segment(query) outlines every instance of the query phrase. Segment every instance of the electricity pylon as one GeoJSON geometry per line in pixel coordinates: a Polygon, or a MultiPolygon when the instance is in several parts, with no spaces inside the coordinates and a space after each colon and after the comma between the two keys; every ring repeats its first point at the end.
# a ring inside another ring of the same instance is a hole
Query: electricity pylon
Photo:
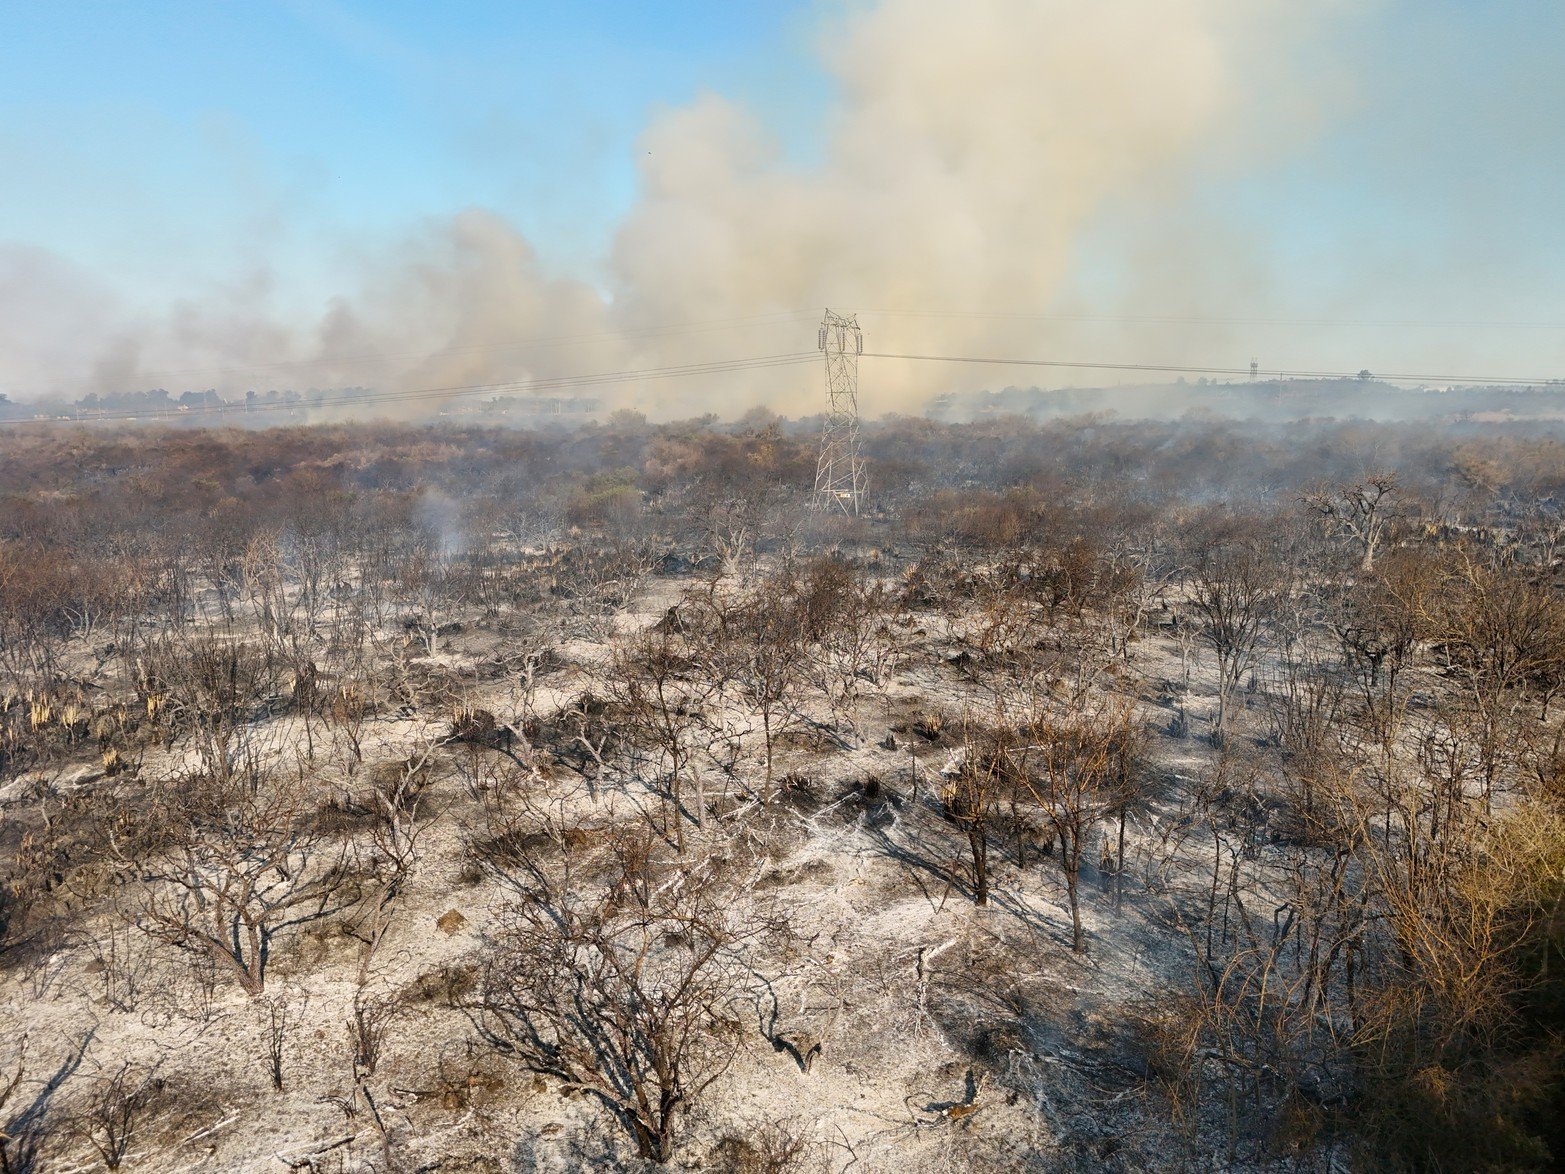
{"type": "Polygon", "coordinates": [[[819,333],[819,348],[825,355],[825,376],[828,405],[821,441],[812,508],[822,512],[837,508],[850,515],[858,516],[865,489],[865,474],[861,452],[857,403],[858,359],[863,350],[862,335],[854,315],[838,315],[827,308],[819,333]]]}

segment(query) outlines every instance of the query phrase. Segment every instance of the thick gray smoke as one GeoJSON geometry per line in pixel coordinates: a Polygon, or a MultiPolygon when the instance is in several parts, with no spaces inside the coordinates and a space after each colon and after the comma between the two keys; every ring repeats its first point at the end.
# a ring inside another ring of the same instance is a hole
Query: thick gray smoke
{"type": "MultiPolygon", "coordinates": [[[[778,165],[744,112],[713,96],[660,120],[646,135],[645,196],[620,233],[614,252],[621,318],[638,324],[828,304],[864,310],[955,309],[961,313],[938,324],[947,353],[1036,353],[1037,324],[992,316],[1045,311],[1067,287],[1088,225],[1112,200],[1162,182],[1249,101],[1241,71],[1256,51],[1275,48],[1295,23],[1267,0],[992,0],[964,5],[934,0],[885,0],[829,28],[824,55],[841,86],[821,167],[800,174],[778,165]]],[[[871,403],[880,410],[907,408],[951,383],[952,371],[880,362],[871,403]]],[[[881,328],[872,350],[920,350],[929,325],[865,314],[881,328]]],[[[784,409],[812,406],[819,392],[806,384],[807,401],[774,404],[784,409]]]]}
{"type": "MultiPolygon", "coordinates": [[[[0,391],[74,394],[144,388],[365,385],[389,392],[811,349],[815,331],[801,315],[827,305],[864,312],[872,350],[927,347],[921,323],[875,311],[959,310],[940,324],[939,345],[949,353],[1036,353],[1047,338],[1036,323],[1004,315],[1045,312],[1093,283],[1085,242],[1107,211],[1177,205],[1188,168],[1214,140],[1265,110],[1270,130],[1303,135],[1313,103],[1266,103],[1254,67],[1261,61],[1274,85],[1310,35],[1342,17],[1336,4],[1288,5],[1268,0],[884,0],[828,19],[821,33],[823,59],[839,87],[816,165],[792,166],[744,110],[714,94],[659,116],[646,130],[641,150],[643,194],[608,246],[608,290],[543,274],[528,243],[498,216],[476,209],[411,233],[399,250],[365,261],[326,310],[303,319],[278,310],[269,285],[283,277],[262,274],[154,317],[133,314],[89,279],[33,251],[0,251],[0,391]],[[685,325],[738,321],[731,330],[690,334],[685,325]]],[[[759,401],[787,413],[816,409],[817,375],[798,368],[607,389],[596,394],[663,416],[736,411],[759,401]]],[[[864,406],[872,412],[914,409],[934,392],[995,382],[990,373],[877,361],[864,406]]],[[[1183,258],[1198,255],[1189,240],[1169,247],[1183,258]]]]}

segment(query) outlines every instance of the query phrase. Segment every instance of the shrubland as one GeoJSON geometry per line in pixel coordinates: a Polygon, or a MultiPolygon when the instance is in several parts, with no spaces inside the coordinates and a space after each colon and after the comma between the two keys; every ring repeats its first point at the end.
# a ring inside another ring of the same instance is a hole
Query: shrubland
{"type": "Polygon", "coordinates": [[[238,431],[14,427],[0,442],[0,1173],[58,1168],[399,1170],[624,1169],[1552,1169],[1565,1155],[1565,718],[1565,600],[1560,589],[1565,449],[1545,425],[993,419],[963,426],[896,417],[865,427],[871,506],[861,518],[809,508],[816,426],[767,416],[661,424],[620,412],[604,423],[551,432],[386,424],[238,431]]]}

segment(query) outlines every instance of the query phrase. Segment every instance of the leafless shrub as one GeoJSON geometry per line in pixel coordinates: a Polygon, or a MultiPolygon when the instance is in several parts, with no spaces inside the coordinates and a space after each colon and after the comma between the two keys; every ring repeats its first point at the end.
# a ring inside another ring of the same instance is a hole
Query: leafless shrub
{"type": "Polygon", "coordinates": [[[154,985],[154,974],[145,939],[131,926],[119,923],[108,926],[103,932],[87,937],[86,949],[91,956],[84,969],[86,973],[97,978],[101,993],[97,996],[103,1004],[117,1011],[127,1013],[138,1010],[149,988],[154,985]]]}
{"type": "Polygon", "coordinates": [[[479,1045],[475,1041],[469,1040],[459,1045],[446,1045],[437,1061],[431,1076],[417,1088],[396,1087],[392,1090],[400,1096],[411,1096],[419,1103],[434,1102],[446,1110],[455,1112],[484,1106],[496,1100],[506,1090],[506,1081],[493,1070],[498,1062],[490,1051],[478,1051],[479,1045]]]}
{"type": "Polygon", "coordinates": [[[222,804],[222,789],[211,793],[216,802],[189,802],[176,808],[178,846],[162,857],[148,862],[147,894],[138,923],[152,938],[209,960],[234,979],[253,998],[264,992],[267,963],[280,933],[325,915],[335,907],[347,880],[342,853],[323,845],[303,804],[304,787],[282,781],[260,794],[241,793],[222,804]]]}
{"type": "Polygon", "coordinates": [[[821,1165],[823,1154],[821,1145],[794,1121],[770,1119],[749,1123],[741,1129],[729,1132],[717,1143],[716,1150],[725,1170],[735,1174],[784,1174],[821,1165]]]}
{"type": "Polygon", "coordinates": [[[509,749],[515,742],[516,736],[514,731],[499,722],[494,713],[486,709],[465,707],[456,708],[452,716],[447,741],[464,744],[493,749],[509,749]]]}
{"type": "Polygon", "coordinates": [[[365,1078],[375,1073],[390,1026],[402,1010],[401,1002],[393,997],[377,997],[369,995],[361,986],[356,991],[347,1025],[347,1030],[353,1068],[356,1078],[365,1078]]]}
{"type": "Polygon", "coordinates": [[[641,860],[632,854],[611,884],[590,892],[581,887],[541,887],[508,908],[486,960],[481,993],[471,1008],[489,1039],[528,1069],[598,1098],[634,1136],[641,1157],[664,1163],[673,1155],[679,1118],[730,1065],[738,1049],[745,1004],[755,980],[743,958],[764,927],[747,918],[705,865],[681,872],[654,886],[641,860]]]}
{"type": "Polygon", "coordinates": [[[425,797],[433,779],[432,762],[434,744],[426,743],[398,761],[378,765],[371,773],[370,779],[375,811],[378,818],[372,829],[372,838],[379,853],[393,865],[399,876],[406,874],[414,859],[419,838],[428,826],[428,819],[423,812],[425,797]]]}
{"type": "Polygon", "coordinates": [[[610,688],[630,740],[649,751],[656,764],[651,782],[663,801],[663,831],[684,852],[686,818],[691,816],[702,833],[707,829],[708,816],[705,777],[697,761],[700,752],[719,732],[709,709],[724,683],[717,661],[674,631],[652,629],[636,635],[615,648],[610,688]],[[687,801],[687,788],[695,792],[687,801]]]}
{"type": "Polygon", "coordinates": [[[372,1079],[380,1065],[391,1026],[404,1010],[403,1001],[396,995],[371,994],[366,962],[361,964],[359,981],[345,1022],[347,1043],[354,1090],[347,1096],[331,1096],[323,1098],[339,1107],[350,1124],[364,1112],[378,1142],[383,1169],[390,1171],[399,1168],[394,1155],[395,1130],[388,1120],[372,1087],[372,1079]]]}
{"type": "Polygon", "coordinates": [[[19,1042],[14,1059],[14,1068],[8,1076],[0,1072],[0,1174],[23,1174],[32,1170],[36,1160],[37,1138],[31,1135],[24,1121],[17,1120],[24,1114],[9,1112],[8,1108],[26,1076],[26,1037],[19,1042]]]}
{"type": "Polygon", "coordinates": [[[1227,735],[1236,693],[1245,675],[1252,670],[1260,641],[1285,586],[1282,571],[1272,553],[1254,536],[1218,533],[1193,552],[1189,585],[1192,605],[1199,620],[1198,632],[1215,656],[1218,673],[1218,710],[1214,725],[1214,741],[1220,741],[1227,735]]]}
{"type": "Polygon", "coordinates": [[[1005,800],[1014,783],[1007,773],[1008,731],[970,726],[963,730],[964,752],[959,765],[943,775],[939,794],[942,813],[961,830],[967,841],[969,852],[969,878],[974,904],[980,907],[988,905],[990,889],[989,843],[990,823],[995,808],[1005,800]]]}
{"type": "Polygon", "coordinates": [[[70,1129],[95,1150],[108,1169],[117,1170],[127,1157],[131,1143],[165,1094],[165,1082],[151,1068],[125,1060],[112,1074],[90,1078],[81,1108],[70,1118],[70,1129]]]}
{"type": "Polygon", "coordinates": [[[277,665],[265,651],[232,636],[202,636],[189,639],[169,638],[157,644],[142,667],[142,690],[146,697],[149,715],[166,724],[172,736],[186,738],[198,756],[203,771],[224,787],[242,777],[254,763],[254,742],[259,733],[255,720],[277,683],[277,665]]]}
{"type": "Polygon", "coordinates": [[[514,810],[486,809],[479,826],[467,829],[463,839],[467,860],[487,875],[496,877],[517,891],[525,891],[551,874],[548,865],[558,857],[569,869],[597,843],[609,838],[601,828],[579,826],[569,808],[570,787],[556,794],[553,804],[529,794],[521,796],[514,810]]]}
{"type": "Polygon", "coordinates": [[[285,1091],[286,1078],[285,1063],[290,1035],[301,1023],[307,998],[294,999],[284,995],[272,994],[256,1007],[262,1034],[262,1057],[265,1069],[275,1092],[285,1091]]]}
{"type": "Polygon", "coordinates": [[[363,762],[363,734],[366,723],[374,711],[374,704],[364,683],[342,682],[331,695],[325,707],[325,711],[334,728],[346,742],[350,755],[350,770],[363,762]]]}
{"type": "Polygon", "coordinates": [[[1396,476],[1394,472],[1374,472],[1355,484],[1321,488],[1305,494],[1303,500],[1335,535],[1349,541],[1359,554],[1361,570],[1367,573],[1373,569],[1375,557],[1388,530],[1402,514],[1397,499],[1396,476]]]}
{"type": "Polygon", "coordinates": [[[478,746],[464,745],[452,756],[451,765],[466,797],[486,813],[498,814],[503,811],[531,785],[547,782],[551,773],[542,761],[547,755],[536,753],[526,746],[514,754],[494,754],[478,746]]]}
{"type": "MultiPolygon", "coordinates": [[[[996,769],[1035,806],[1058,847],[1057,859],[1064,880],[1072,922],[1072,946],[1080,954],[1087,942],[1081,919],[1080,877],[1089,842],[1097,826],[1110,815],[1122,817],[1137,800],[1145,779],[1138,760],[1142,736],[1127,705],[1110,702],[1057,715],[1046,708],[1009,736],[998,752],[996,769]]],[[[1116,875],[1123,868],[1122,858],[1115,866],[1116,875]]]]}

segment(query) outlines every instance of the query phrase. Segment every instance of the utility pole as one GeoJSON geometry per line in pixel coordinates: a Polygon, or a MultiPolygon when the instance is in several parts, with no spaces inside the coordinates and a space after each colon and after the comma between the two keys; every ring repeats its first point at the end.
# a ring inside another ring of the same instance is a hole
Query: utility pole
{"type": "Polygon", "coordinates": [[[857,397],[858,379],[858,359],[863,350],[862,335],[854,315],[838,315],[827,308],[819,331],[818,344],[825,357],[825,377],[828,406],[822,435],[812,507],[818,512],[838,508],[852,517],[859,514],[866,483],[860,443],[857,397]]]}

